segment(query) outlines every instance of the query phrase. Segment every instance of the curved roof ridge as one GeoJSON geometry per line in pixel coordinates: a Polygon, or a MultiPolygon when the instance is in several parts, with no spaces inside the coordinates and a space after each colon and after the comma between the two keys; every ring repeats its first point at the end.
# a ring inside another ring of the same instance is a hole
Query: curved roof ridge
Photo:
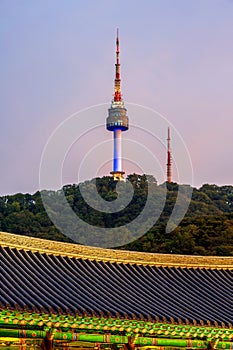
{"type": "Polygon", "coordinates": [[[233,269],[233,257],[205,256],[180,255],[170,254],[150,253],[111,249],[92,247],[43,239],[24,236],[3,232],[0,232],[0,245],[4,247],[15,248],[19,250],[23,250],[42,253],[42,254],[67,256],[67,257],[86,260],[93,260],[114,263],[112,262],[127,264],[149,265],[154,266],[189,268],[225,269],[233,269]]]}

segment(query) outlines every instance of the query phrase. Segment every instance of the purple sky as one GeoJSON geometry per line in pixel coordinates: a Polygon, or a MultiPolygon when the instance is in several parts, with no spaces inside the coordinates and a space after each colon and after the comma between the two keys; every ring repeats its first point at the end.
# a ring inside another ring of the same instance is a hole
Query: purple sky
{"type": "MultiPolygon", "coordinates": [[[[183,137],[191,156],[194,174],[194,185],[198,187],[204,183],[233,184],[233,43],[233,1],[229,0],[127,0],[110,1],[106,0],[93,1],[65,0],[34,1],[28,0],[0,0],[0,43],[1,47],[0,64],[0,104],[1,126],[0,130],[1,148],[1,171],[0,194],[7,194],[19,192],[35,192],[39,187],[38,173],[41,155],[48,138],[57,126],[70,115],[83,108],[102,103],[111,102],[113,91],[114,63],[115,28],[120,27],[120,40],[123,94],[126,101],[137,103],[157,110],[169,120],[183,137]]],[[[108,139],[112,135],[106,133],[108,139]]]]}

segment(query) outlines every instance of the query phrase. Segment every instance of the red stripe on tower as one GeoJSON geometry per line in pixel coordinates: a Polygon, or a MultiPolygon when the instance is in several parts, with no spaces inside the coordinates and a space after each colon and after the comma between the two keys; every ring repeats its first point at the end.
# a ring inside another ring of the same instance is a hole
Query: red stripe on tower
{"type": "Polygon", "coordinates": [[[116,66],[115,77],[114,95],[114,101],[121,101],[122,99],[121,93],[121,89],[120,82],[121,84],[120,74],[120,70],[119,49],[119,31],[117,28],[116,46],[116,61],[115,68],[116,66]]]}

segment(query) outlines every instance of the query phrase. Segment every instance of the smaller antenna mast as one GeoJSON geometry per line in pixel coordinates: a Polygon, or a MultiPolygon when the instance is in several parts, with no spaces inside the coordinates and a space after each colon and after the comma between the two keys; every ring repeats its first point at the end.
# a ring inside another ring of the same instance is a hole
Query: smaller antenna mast
{"type": "Polygon", "coordinates": [[[172,172],[171,161],[171,157],[170,140],[171,140],[170,135],[170,129],[168,126],[168,130],[167,147],[167,182],[170,183],[172,182],[172,172]]]}

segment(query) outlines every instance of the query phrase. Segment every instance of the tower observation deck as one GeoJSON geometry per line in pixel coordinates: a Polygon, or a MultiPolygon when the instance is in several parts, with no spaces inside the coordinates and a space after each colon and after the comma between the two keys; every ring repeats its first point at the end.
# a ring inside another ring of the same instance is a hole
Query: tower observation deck
{"type": "Polygon", "coordinates": [[[128,118],[126,114],[127,112],[126,108],[124,107],[124,103],[122,99],[121,88],[120,70],[119,51],[119,40],[118,31],[117,29],[116,46],[116,55],[115,72],[114,93],[114,97],[112,101],[111,106],[108,110],[108,116],[106,122],[106,126],[107,130],[112,131],[114,138],[114,148],[113,169],[112,173],[114,180],[121,181],[124,179],[124,172],[122,169],[122,165],[121,142],[121,138],[122,132],[128,130],[128,118]]]}

